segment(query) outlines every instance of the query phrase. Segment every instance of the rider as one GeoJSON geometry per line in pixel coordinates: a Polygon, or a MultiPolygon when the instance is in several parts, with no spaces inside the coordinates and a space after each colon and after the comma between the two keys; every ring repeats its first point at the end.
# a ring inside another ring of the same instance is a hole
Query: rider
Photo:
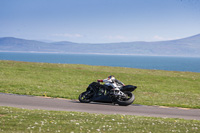
{"type": "Polygon", "coordinates": [[[109,75],[107,79],[102,79],[104,80],[100,79],[96,80],[99,82],[103,82],[106,84],[104,85],[111,86],[112,86],[113,89],[118,90],[120,89],[118,88],[122,88],[121,87],[126,85],[120,81],[116,79],[115,78],[112,74],[110,77],[109,75]]]}

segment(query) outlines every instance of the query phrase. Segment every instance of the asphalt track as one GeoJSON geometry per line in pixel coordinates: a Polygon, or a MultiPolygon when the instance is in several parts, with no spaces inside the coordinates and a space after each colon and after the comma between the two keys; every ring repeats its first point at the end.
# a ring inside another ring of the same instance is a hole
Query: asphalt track
{"type": "Polygon", "coordinates": [[[127,115],[148,116],[155,117],[176,118],[180,118],[192,120],[200,120],[200,109],[194,109],[178,108],[155,106],[134,105],[124,106],[113,105],[109,103],[94,103],[96,102],[88,103],[80,103],[79,101],[62,99],[56,98],[51,98],[32,96],[21,95],[9,94],[0,93],[0,106],[5,106],[21,108],[30,109],[52,110],[61,111],[72,111],[85,112],[92,113],[113,114],[123,114],[127,115]]]}

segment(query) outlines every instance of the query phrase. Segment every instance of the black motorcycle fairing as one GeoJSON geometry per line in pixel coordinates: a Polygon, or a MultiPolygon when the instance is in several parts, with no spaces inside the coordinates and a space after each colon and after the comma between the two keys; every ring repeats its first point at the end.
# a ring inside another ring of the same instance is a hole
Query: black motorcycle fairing
{"type": "Polygon", "coordinates": [[[95,102],[100,102],[111,103],[112,101],[111,97],[110,97],[107,95],[101,95],[99,96],[93,97],[92,101],[93,100],[95,102]]]}
{"type": "Polygon", "coordinates": [[[131,92],[135,90],[137,87],[138,86],[129,85],[125,85],[127,86],[123,86],[120,90],[123,92],[127,91],[131,92]]]}
{"type": "Polygon", "coordinates": [[[101,84],[97,82],[93,82],[88,86],[87,91],[91,91],[93,93],[93,97],[91,99],[92,101],[97,102],[104,102],[109,103],[107,102],[112,102],[111,98],[107,95],[105,94],[106,86],[101,84]]]}
{"type": "Polygon", "coordinates": [[[93,82],[88,86],[87,91],[90,90],[92,90],[96,93],[98,93],[99,89],[102,85],[96,82],[93,82]]]}

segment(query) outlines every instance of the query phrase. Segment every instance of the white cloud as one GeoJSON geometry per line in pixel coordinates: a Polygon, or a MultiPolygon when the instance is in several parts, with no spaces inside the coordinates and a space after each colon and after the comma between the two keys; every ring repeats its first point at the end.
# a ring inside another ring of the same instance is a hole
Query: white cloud
{"type": "Polygon", "coordinates": [[[153,37],[155,40],[166,40],[166,39],[160,36],[156,35],[153,37]]]}
{"type": "Polygon", "coordinates": [[[171,38],[167,38],[159,36],[160,35],[155,35],[153,38],[154,40],[159,41],[174,40],[179,39],[178,37],[171,38]]]}

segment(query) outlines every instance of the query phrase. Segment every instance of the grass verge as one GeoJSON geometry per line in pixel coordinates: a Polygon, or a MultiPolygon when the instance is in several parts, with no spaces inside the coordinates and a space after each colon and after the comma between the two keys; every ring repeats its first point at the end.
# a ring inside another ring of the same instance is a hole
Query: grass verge
{"type": "Polygon", "coordinates": [[[61,132],[71,133],[92,132],[110,132],[108,133],[117,132],[137,132],[141,133],[144,132],[149,133],[151,132],[156,133],[171,132],[200,133],[200,121],[192,120],[175,119],[165,118],[143,117],[139,116],[119,115],[114,115],[94,114],[75,112],[55,111],[33,110],[22,109],[7,107],[0,107],[0,132],[30,132],[52,132],[56,133],[61,132]]]}
{"type": "Polygon", "coordinates": [[[9,61],[0,61],[0,92],[5,93],[9,93],[29,95],[44,96],[65,98],[70,99],[77,99],[79,94],[84,91],[89,84],[94,81],[105,78],[109,75],[115,75],[115,77],[123,82],[128,85],[129,84],[139,86],[134,92],[136,99],[134,103],[136,104],[168,106],[177,107],[196,108],[200,108],[200,73],[186,72],[169,71],[155,70],[149,70],[117,67],[97,66],[82,65],[64,64],[36,63],[25,62],[9,61]]]}

